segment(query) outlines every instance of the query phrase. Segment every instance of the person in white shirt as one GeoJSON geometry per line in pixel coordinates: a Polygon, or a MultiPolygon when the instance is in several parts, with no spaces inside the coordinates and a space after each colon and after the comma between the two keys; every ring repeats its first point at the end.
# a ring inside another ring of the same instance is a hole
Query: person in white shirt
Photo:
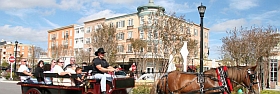
{"type": "Polygon", "coordinates": [[[18,72],[22,72],[24,74],[29,76],[20,76],[21,82],[28,82],[28,84],[30,80],[30,76],[33,76],[32,72],[31,74],[30,71],[26,65],[26,61],[27,63],[26,59],[21,59],[20,63],[21,62],[20,68],[19,66],[18,72]]]}
{"type": "MultiPolygon", "coordinates": [[[[52,72],[54,73],[58,73],[58,75],[62,75],[60,76],[65,75],[67,74],[70,75],[72,74],[69,72],[65,72],[62,68],[64,64],[64,60],[60,59],[58,59],[55,66],[54,67],[52,72]]],[[[59,83],[63,83],[63,79],[59,79],[55,78],[53,80],[53,84],[55,85],[59,85],[59,83]]]]}

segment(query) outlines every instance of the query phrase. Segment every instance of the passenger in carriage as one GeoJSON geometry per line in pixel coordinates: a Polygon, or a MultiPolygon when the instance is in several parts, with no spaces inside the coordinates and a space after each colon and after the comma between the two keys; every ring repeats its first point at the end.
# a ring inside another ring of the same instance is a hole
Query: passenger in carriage
{"type": "MultiPolygon", "coordinates": [[[[56,65],[54,67],[52,72],[57,73],[59,74],[57,75],[62,75],[60,76],[65,75],[67,74],[70,75],[72,74],[70,72],[66,72],[62,69],[64,62],[64,60],[60,59],[59,58],[56,62],[56,65]]],[[[59,83],[63,83],[63,79],[59,79],[55,78],[53,80],[53,84],[55,85],[59,85],[59,83]]]]}
{"type": "Polygon", "coordinates": [[[74,78],[75,86],[81,86],[84,80],[85,76],[86,75],[82,75],[82,68],[81,67],[77,67],[75,71],[76,71],[77,77],[75,80],[74,78]]]}
{"type": "Polygon", "coordinates": [[[54,59],[52,59],[51,62],[51,70],[49,71],[53,72],[53,69],[56,64],[56,60],[54,59]]]}
{"type": "Polygon", "coordinates": [[[43,72],[44,72],[43,68],[44,64],[44,61],[40,60],[38,63],[36,69],[35,67],[35,72],[34,76],[36,77],[38,83],[42,83],[43,85],[44,81],[44,77],[42,76],[44,76],[43,72]]]}
{"type": "MultiPolygon", "coordinates": [[[[43,70],[45,71],[42,73],[51,73],[51,65],[49,64],[45,64],[43,70]]],[[[50,77],[44,77],[44,80],[45,84],[52,84],[52,78],[50,77]]]]}
{"type": "MultiPolygon", "coordinates": [[[[70,59],[70,64],[66,65],[64,69],[62,70],[66,71],[67,69],[72,67],[72,65],[74,65],[78,67],[79,66],[75,63],[75,59],[76,58],[72,57],[70,59]]],[[[75,70],[76,69],[72,70],[75,71],[75,70]]]]}
{"type": "Polygon", "coordinates": [[[29,76],[20,76],[21,82],[32,83],[34,83],[30,80],[30,76],[33,76],[32,72],[31,74],[30,71],[26,65],[26,61],[27,63],[26,59],[21,59],[20,68],[19,66],[18,72],[22,72],[24,74],[29,76]]]}
{"type": "Polygon", "coordinates": [[[106,73],[111,72],[117,71],[119,70],[112,67],[108,65],[110,64],[104,59],[105,54],[104,56],[105,52],[106,53],[103,48],[99,48],[95,53],[96,57],[97,55],[98,57],[93,59],[93,65],[97,73],[94,74],[96,75],[93,75],[94,78],[101,79],[101,90],[102,94],[106,94],[106,80],[112,81],[112,76],[106,73]]]}

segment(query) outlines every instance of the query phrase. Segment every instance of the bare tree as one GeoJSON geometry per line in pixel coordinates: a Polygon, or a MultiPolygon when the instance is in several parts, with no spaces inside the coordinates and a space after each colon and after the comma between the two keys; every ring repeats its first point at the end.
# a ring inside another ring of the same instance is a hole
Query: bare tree
{"type": "Polygon", "coordinates": [[[143,40],[139,39],[131,39],[131,44],[135,55],[137,67],[137,71],[142,70],[143,70],[143,64],[142,63],[138,63],[138,59],[136,59],[141,57],[141,53],[143,53],[142,49],[146,48],[147,46],[147,42],[143,40]]]}
{"type": "Polygon", "coordinates": [[[97,29],[92,32],[91,35],[92,38],[91,38],[93,42],[92,41],[91,46],[97,48],[102,48],[100,47],[104,48],[104,49],[107,53],[106,60],[110,63],[112,64],[113,63],[116,61],[117,46],[116,33],[116,28],[112,26],[107,25],[104,23],[97,25],[97,29]]]}
{"type": "Polygon", "coordinates": [[[238,66],[241,64],[251,65],[255,65],[255,64],[259,65],[259,73],[263,73],[265,74],[260,77],[263,77],[268,80],[269,74],[269,66],[270,58],[268,57],[276,55],[276,54],[273,50],[277,45],[279,42],[279,34],[270,26],[266,27],[268,28],[258,27],[251,27],[250,29],[242,28],[239,30],[235,28],[233,31],[228,32],[229,36],[224,37],[222,40],[223,44],[222,48],[222,52],[224,56],[227,56],[227,58],[233,58],[236,63],[237,64],[233,64],[238,66]]]}
{"type": "MultiPolygon", "coordinates": [[[[159,40],[159,44],[153,45],[154,44],[155,44],[153,40],[148,42],[149,45],[151,41],[152,46],[159,46],[160,49],[163,53],[164,58],[168,58],[170,54],[174,54],[173,51],[176,54],[180,54],[180,50],[183,45],[183,41],[187,41],[189,39],[190,35],[190,26],[191,28],[193,24],[185,21],[184,16],[176,16],[175,13],[168,15],[165,14],[160,11],[158,11],[150,14],[147,21],[145,21],[144,26],[145,32],[148,33],[148,38],[151,37],[155,40],[159,40]]],[[[165,72],[167,68],[166,67],[162,70],[165,72]]],[[[165,62],[164,66],[167,66],[167,63],[169,62],[165,62]]]]}

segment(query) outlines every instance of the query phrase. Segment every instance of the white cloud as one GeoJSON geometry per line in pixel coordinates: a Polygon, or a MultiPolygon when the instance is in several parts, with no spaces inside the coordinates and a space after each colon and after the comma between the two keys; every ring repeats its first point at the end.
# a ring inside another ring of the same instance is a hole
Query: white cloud
{"type": "Polygon", "coordinates": [[[228,30],[230,30],[236,27],[240,27],[241,26],[246,25],[246,23],[247,23],[245,19],[231,19],[233,20],[229,20],[222,22],[216,24],[211,27],[210,30],[216,32],[224,32],[228,30]]]}
{"type": "Polygon", "coordinates": [[[56,6],[56,1],[54,0],[1,0],[0,3],[0,9],[4,10],[9,9],[17,9],[28,8],[43,7],[49,7],[56,6]]]}
{"type": "Polygon", "coordinates": [[[19,40],[23,41],[36,42],[34,43],[39,42],[37,43],[41,42],[45,42],[46,43],[48,38],[47,37],[48,33],[47,35],[47,30],[37,30],[33,29],[20,26],[16,26],[4,25],[5,26],[0,26],[0,32],[1,34],[0,39],[11,40],[19,40]]]}
{"type": "Polygon", "coordinates": [[[257,1],[258,0],[231,0],[230,3],[229,7],[233,9],[243,10],[250,9],[250,8],[258,6],[257,1]]]}
{"type": "Polygon", "coordinates": [[[47,21],[45,22],[54,28],[56,28],[61,27],[59,25],[54,23],[50,21],[45,18],[41,18],[45,21],[47,21]]]}
{"type": "Polygon", "coordinates": [[[78,21],[78,23],[82,23],[86,21],[92,20],[100,18],[105,18],[103,17],[108,18],[114,17],[118,16],[123,15],[125,14],[117,13],[116,13],[111,10],[104,10],[87,16],[85,17],[80,18],[78,21]]]}

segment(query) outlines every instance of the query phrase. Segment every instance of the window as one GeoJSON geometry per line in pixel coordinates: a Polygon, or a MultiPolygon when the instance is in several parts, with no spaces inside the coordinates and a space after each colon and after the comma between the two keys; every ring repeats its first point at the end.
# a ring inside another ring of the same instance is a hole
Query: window
{"type": "Polygon", "coordinates": [[[155,29],[153,33],[154,33],[154,39],[158,39],[158,33],[155,29]]]}
{"type": "Polygon", "coordinates": [[[157,53],[157,46],[155,46],[153,50],[153,53],[157,53]]]}
{"type": "Polygon", "coordinates": [[[278,71],[277,66],[278,60],[276,59],[271,59],[270,62],[270,69],[271,67],[270,74],[270,81],[277,81],[277,69],[278,71]]]}
{"type": "Polygon", "coordinates": [[[197,29],[194,29],[194,36],[197,36],[198,34],[197,29]]]}
{"type": "Polygon", "coordinates": [[[80,28],[82,34],[84,32],[84,28],[82,28],[84,27],[80,28]]]}
{"type": "Polygon", "coordinates": [[[133,38],[133,31],[128,31],[128,37],[126,38],[130,39],[133,38]]]}
{"type": "Polygon", "coordinates": [[[118,33],[116,38],[118,39],[116,40],[124,40],[124,34],[125,33],[122,32],[118,33]]]}
{"type": "Polygon", "coordinates": [[[144,39],[144,31],[142,30],[140,30],[140,39],[144,39]]]}
{"type": "Polygon", "coordinates": [[[75,33],[78,34],[79,33],[79,29],[75,29],[75,33]]]}
{"type": "Polygon", "coordinates": [[[128,22],[128,26],[133,26],[133,19],[129,19],[128,22]]]}
{"type": "Polygon", "coordinates": [[[80,42],[83,43],[83,38],[80,38],[80,42]]]}
{"type": "Polygon", "coordinates": [[[65,38],[68,38],[69,34],[68,31],[66,31],[65,38]]]}
{"type": "Polygon", "coordinates": [[[150,15],[148,18],[148,24],[151,24],[152,22],[152,17],[150,15]]]}
{"type": "Polygon", "coordinates": [[[116,22],[116,26],[117,28],[124,27],[125,27],[125,21],[123,20],[121,21],[116,22]]]}
{"type": "Polygon", "coordinates": [[[95,36],[93,40],[96,44],[97,41],[97,37],[95,36]]]}
{"type": "Polygon", "coordinates": [[[90,38],[86,38],[86,44],[90,44],[90,38]]]}
{"type": "Polygon", "coordinates": [[[131,44],[128,44],[127,47],[127,52],[132,52],[132,48],[131,44]]]}
{"type": "Polygon", "coordinates": [[[90,29],[92,28],[88,27],[87,26],[86,33],[90,33],[92,31],[90,29]]]}
{"type": "Polygon", "coordinates": [[[152,37],[152,31],[150,30],[147,35],[147,39],[151,39],[152,37]]]}
{"type": "Polygon", "coordinates": [[[124,46],[122,45],[118,45],[117,48],[117,52],[123,52],[124,50],[124,46]]]}
{"type": "Polygon", "coordinates": [[[113,27],[114,25],[115,24],[111,22],[110,25],[110,27],[113,27]]]}
{"type": "Polygon", "coordinates": [[[153,73],[154,72],[154,68],[152,67],[147,67],[146,69],[147,73],[153,73]]]}
{"type": "Polygon", "coordinates": [[[142,17],[144,16],[140,17],[140,24],[143,24],[144,22],[144,17],[142,17]]]}
{"type": "Polygon", "coordinates": [[[75,44],[79,43],[78,42],[78,38],[75,38],[75,44]]]}
{"type": "Polygon", "coordinates": [[[24,48],[26,47],[22,46],[22,50],[26,49],[24,48]]]}
{"type": "Polygon", "coordinates": [[[140,49],[140,52],[144,52],[144,48],[142,46],[140,49]]]}
{"type": "Polygon", "coordinates": [[[190,29],[191,28],[187,27],[187,34],[190,34],[190,29]]]}
{"type": "Polygon", "coordinates": [[[147,47],[147,52],[152,52],[152,47],[150,46],[147,47]]]}

